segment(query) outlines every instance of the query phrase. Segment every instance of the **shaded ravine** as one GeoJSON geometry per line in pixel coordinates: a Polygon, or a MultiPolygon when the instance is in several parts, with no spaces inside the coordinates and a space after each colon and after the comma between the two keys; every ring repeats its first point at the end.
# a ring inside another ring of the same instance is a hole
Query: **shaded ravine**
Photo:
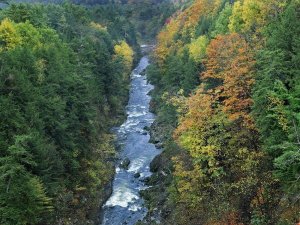
{"type": "Polygon", "coordinates": [[[122,146],[121,147],[119,164],[117,164],[115,176],[113,182],[113,190],[112,194],[103,207],[103,218],[102,225],[133,225],[137,222],[145,217],[147,210],[144,206],[144,201],[139,195],[139,191],[147,188],[147,187],[142,180],[151,175],[149,167],[151,162],[155,156],[159,154],[160,152],[153,144],[149,143],[150,136],[149,133],[144,130],[145,127],[150,127],[154,120],[154,115],[149,110],[149,105],[151,98],[148,94],[153,88],[153,86],[147,82],[147,77],[141,74],[149,64],[148,56],[144,56],[140,61],[136,69],[132,71],[131,80],[130,98],[127,107],[127,119],[116,131],[118,145],[122,146]],[[129,159],[130,163],[128,169],[119,166],[124,159],[129,159]]]}

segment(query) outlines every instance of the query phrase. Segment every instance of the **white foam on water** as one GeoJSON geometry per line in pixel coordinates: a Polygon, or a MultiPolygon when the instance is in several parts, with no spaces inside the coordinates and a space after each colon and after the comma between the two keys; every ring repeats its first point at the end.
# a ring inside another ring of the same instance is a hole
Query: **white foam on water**
{"type": "Polygon", "coordinates": [[[135,212],[142,209],[143,208],[137,205],[131,205],[129,208],[130,211],[135,211],[135,212]]]}
{"type": "Polygon", "coordinates": [[[121,125],[120,130],[122,132],[127,130],[139,124],[139,121],[137,120],[132,120],[128,119],[125,123],[121,125]]]}
{"type": "MultiPolygon", "coordinates": [[[[132,72],[131,77],[130,98],[126,108],[127,114],[127,120],[116,131],[118,135],[119,142],[124,150],[124,154],[129,157],[131,162],[127,171],[116,166],[115,170],[116,174],[113,185],[113,193],[104,205],[105,210],[103,224],[121,224],[123,219],[129,224],[134,224],[136,218],[143,218],[145,212],[141,198],[139,195],[139,190],[145,190],[149,187],[142,182],[143,178],[150,176],[151,174],[149,167],[149,158],[153,153],[146,151],[148,148],[143,149],[143,145],[147,143],[150,146],[154,148],[153,144],[148,143],[149,133],[142,128],[145,126],[150,126],[154,119],[154,115],[149,112],[149,102],[151,98],[148,94],[153,88],[153,86],[147,82],[147,76],[142,76],[141,74],[144,69],[149,65],[149,61],[147,57],[143,57],[136,69],[132,72]],[[134,173],[140,173],[141,178],[135,178],[134,173]],[[119,215],[124,213],[122,212],[130,214],[128,215],[119,215]],[[141,136],[141,134],[146,135],[148,136],[141,136]],[[127,213],[129,209],[131,212],[127,213]]],[[[145,44],[141,47],[147,47],[145,44]]]]}
{"type": "Polygon", "coordinates": [[[137,128],[136,131],[137,132],[141,134],[142,134],[146,131],[142,128],[137,128]]]}
{"type": "Polygon", "coordinates": [[[132,78],[139,78],[143,76],[140,74],[132,74],[132,78]]]}
{"type": "Polygon", "coordinates": [[[138,108],[142,109],[146,109],[147,107],[143,105],[137,104],[133,105],[135,104],[128,106],[125,108],[130,109],[138,109],[138,108]]]}
{"type": "Polygon", "coordinates": [[[124,186],[121,186],[119,187],[113,191],[113,193],[109,199],[106,203],[105,206],[111,207],[116,206],[120,206],[126,208],[128,207],[130,203],[132,203],[139,198],[136,194],[131,191],[128,187],[124,186]]]}
{"type": "Polygon", "coordinates": [[[145,111],[131,111],[133,112],[129,112],[128,117],[130,118],[134,117],[138,117],[146,115],[148,113],[145,111]]]}
{"type": "Polygon", "coordinates": [[[150,118],[148,119],[144,119],[146,122],[153,123],[155,119],[150,118]]]}
{"type": "Polygon", "coordinates": [[[146,178],[151,176],[152,174],[150,171],[148,172],[144,172],[140,173],[140,177],[142,178],[146,178]]]}
{"type": "Polygon", "coordinates": [[[152,187],[153,186],[141,186],[137,188],[139,191],[147,190],[148,189],[152,187]]]}
{"type": "Polygon", "coordinates": [[[139,158],[132,160],[130,164],[130,166],[128,170],[130,172],[137,172],[143,167],[145,160],[144,158],[139,158]]]}

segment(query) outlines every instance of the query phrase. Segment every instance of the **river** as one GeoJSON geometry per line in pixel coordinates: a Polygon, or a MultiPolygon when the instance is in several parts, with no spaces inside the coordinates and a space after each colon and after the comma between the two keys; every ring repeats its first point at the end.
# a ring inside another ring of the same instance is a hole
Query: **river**
{"type": "Polygon", "coordinates": [[[121,148],[120,155],[120,159],[116,167],[116,173],[113,182],[113,190],[112,194],[103,207],[103,218],[102,225],[133,225],[140,220],[143,219],[147,212],[147,209],[145,208],[143,199],[139,196],[139,191],[147,189],[147,187],[142,180],[151,175],[150,168],[150,163],[156,155],[160,154],[160,150],[156,149],[154,145],[149,142],[150,137],[149,133],[144,130],[144,127],[150,127],[154,120],[154,116],[149,110],[149,105],[151,98],[148,94],[153,88],[153,86],[147,82],[147,76],[141,74],[149,64],[149,60],[147,56],[144,56],[140,61],[137,67],[133,71],[131,77],[131,84],[129,101],[127,107],[127,119],[120,127],[116,129],[117,141],[121,148]],[[129,159],[130,163],[128,169],[117,166],[125,159],[129,159]]]}

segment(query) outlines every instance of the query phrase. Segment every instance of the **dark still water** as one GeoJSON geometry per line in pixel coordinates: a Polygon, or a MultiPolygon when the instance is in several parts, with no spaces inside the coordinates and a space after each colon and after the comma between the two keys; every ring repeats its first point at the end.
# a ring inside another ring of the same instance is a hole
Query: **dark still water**
{"type": "Polygon", "coordinates": [[[150,96],[148,95],[149,91],[153,89],[153,86],[147,82],[147,77],[142,75],[141,72],[149,65],[149,61],[147,57],[144,57],[140,60],[139,64],[132,74],[130,97],[127,109],[128,118],[116,131],[118,139],[118,144],[121,145],[120,159],[120,163],[125,159],[129,158],[130,162],[128,169],[117,166],[116,169],[116,174],[113,183],[113,193],[103,207],[104,216],[103,217],[102,225],[134,225],[137,221],[141,219],[146,215],[147,211],[143,204],[144,202],[139,195],[139,191],[148,188],[142,181],[146,177],[151,175],[149,168],[150,163],[154,157],[160,153],[153,144],[149,143],[150,135],[144,131],[144,127],[152,124],[154,120],[154,116],[149,110],[150,96]],[[136,177],[139,173],[140,177],[136,177]]]}

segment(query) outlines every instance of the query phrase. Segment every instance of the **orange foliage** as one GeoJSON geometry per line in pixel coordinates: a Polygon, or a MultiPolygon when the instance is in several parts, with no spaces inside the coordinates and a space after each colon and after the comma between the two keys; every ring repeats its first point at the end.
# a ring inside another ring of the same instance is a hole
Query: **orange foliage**
{"type": "Polygon", "coordinates": [[[186,12],[184,16],[185,17],[187,17],[186,26],[186,27],[193,26],[198,23],[198,22],[200,18],[206,10],[208,11],[211,4],[209,1],[205,0],[197,0],[199,1],[195,1],[195,3],[189,8],[191,9],[184,11],[186,12]]]}
{"type": "Polygon", "coordinates": [[[220,6],[220,0],[196,0],[190,7],[182,12],[178,12],[174,15],[172,19],[169,19],[164,29],[158,34],[157,39],[157,46],[155,52],[156,57],[159,64],[162,65],[167,56],[173,51],[171,50],[176,50],[181,48],[183,44],[179,41],[174,39],[176,35],[181,35],[186,36],[192,38],[194,37],[194,31],[202,16],[207,16],[211,14],[215,14],[220,6]]]}
{"type": "Polygon", "coordinates": [[[254,83],[253,72],[254,61],[253,56],[247,43],[239,34],[229,34],[231,35],[219,36],[211,42],[207,49],[207,59],[204,63],[207,70],[203,73],[201,75],[203,79],[218,79],[224,84],[215,89],[219,92],[218,99],[225,99],[221,101],[224,105],[223,110],[227,114],[231,120],[235,120],[241,118],[247,126],[252,126],[253,122],[249,114],[251,106],[253,102],[250,96],[252,87],[254,83]]]}
{"type": "Polygon", "coordinates": [[[161,65],[162,65],[167,56],[170,52],[173,41],[174,36],[175,36],[179,29],[179,23],[174,19],[172,19],[165,28],[165,29],[160,32],[157,37],[157,42],[158,42],[157,46],[155,50],[155,54],[157,58],[158,63],[161,65]]]}
{"type": "Polygon", "coordinates": [[[174,133],[174,138],[177,139],[182,133],[195,127],[197,128],[204,127],[206,123],[214,113],[213,105],[212,105],[214,101],[215,95],[212,91],[208,93],[204,93],[203,87],[200,87],[197,91],[195,95],[194,95],[189,98],[187,103],[189,111],[188,112],[183,118],[181,118],[180,124],[177,128],[174,133]]]}
{"type": "Polygon", "coordinates": [[[218,10],[221,4],[221,1],[219,0],[197,0],[186,10],[185,10],[182,17],[185,18],[186,18],[185,27],[186,28],[192,26],[192,27],[197,25],[200,20],[200,19],[202,16],[206,16],[213,15],[218,12],[218,10]]]}

